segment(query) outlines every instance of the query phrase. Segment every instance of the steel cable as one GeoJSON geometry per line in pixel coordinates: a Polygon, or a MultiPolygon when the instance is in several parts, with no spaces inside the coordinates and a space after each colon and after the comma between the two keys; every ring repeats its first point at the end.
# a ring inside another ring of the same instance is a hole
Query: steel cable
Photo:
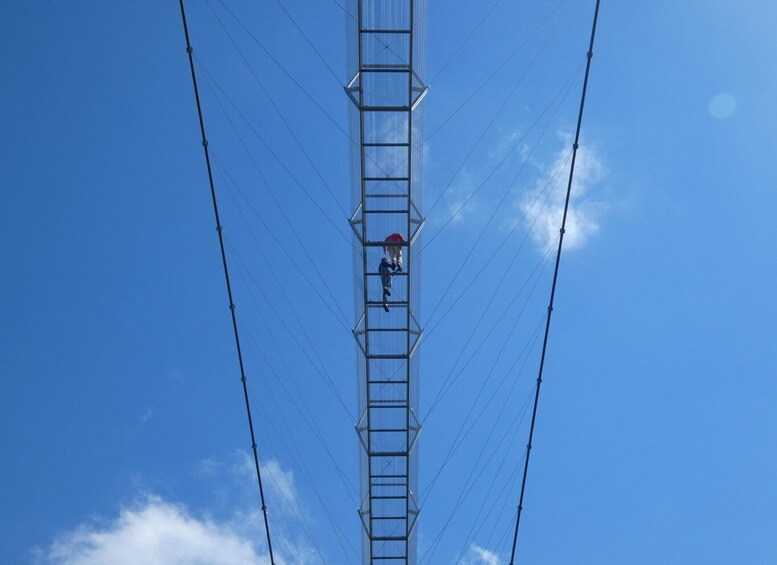
{"type": "Polygon", "coordinates": [[[271,565],[275,565],[272,546],[271,536],[262,480],[258,451],[254,430],[246,378],[240,343],[239,333],[224,243],[223,232],[219,216],[218,203],[214,184],[206,134],[195,69],[193,54],[193,49],[191,45],[183,0],[179,0],[181,14],[191,75],[197,110],[201,136],[201,141],[205,157],[208,178],[223,268],[236,349],[244,398],[254,463],[262,510],[268,553],[271,565]]]}
{"type": "Polygon", "coordinates": [[[300,149],[333,200],[345,218],[349,218],[347,213],[329,185],[292,128],[276,103],[243,52],[239,47],[233,37],[220,18],[209,1],[208,6],[224,32],[241,58],[249,72],[268,100],[299,148],[300,149]]]}
{"type": "Polygon", "coordinates": [[[600,4],[600,0],[596,0],[583,84],[578,115],[575,137],[573,145],[573,152],[561,225],[554,272],[547,314],[545,332],[536,385],[534,402],[525,459],[515,527],[511,552],[510,565],[514,565],[517,542],[524,498],[533,437],[534,432],[543,372],[547,350],[548,339],[558,278],[559,269],[570,199],[583,116],[591,63],[593,55],[593,49],[600,4]]]}

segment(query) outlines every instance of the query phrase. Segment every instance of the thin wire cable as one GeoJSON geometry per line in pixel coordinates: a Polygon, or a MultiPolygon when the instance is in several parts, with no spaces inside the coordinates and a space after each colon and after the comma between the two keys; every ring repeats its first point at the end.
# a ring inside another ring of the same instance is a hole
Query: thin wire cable
{"type": "MultiPolygon", "coordinates": [[[[479,94],[486,85],[514,58],[545,25],[565,2],[569,2],[571,0],[565,0],[556,6],[556,7],[529,35],[500,65],[494,72],[490,75],[450,114],[437,126],[435,127],[425,140],[425,142],[430,140],[436,134],[471,101],[475,97],[479,94]]],[[[561,19],[565,17],[566,11],[561,19]]]]}
{"type": "Polygon", "coordinates": [[[455,57],[466,44],[478,30],[489,16],[500,3],[503,0],[496,0],[491,7],[454,51],[442,66],[433,76],[428,83],[430,87],[444,70],[445,70],[455,57]]]}
{"type": "Polygon", "coordinates": [[[573,145],[573,152],[561,225],[553,279],[551,289],[545,332],[536,385],[534,402],[528,440],[516,520],[511,553],[510,565],[514,565],[516,549],[531,451],[544,365],[547,351],[547,346],[558,276],[565,229],[569,206],[581,128],[591,64],[593,53],[593,49],[600,4],[600,0],[596,0],[585,72],[578,115],[575,137],[573,145]]]}
{"type": "MultiPolygon", "coordinates": [[[[217,89],[252,132],[267,150],[281,166],[288,175],[346,243],[353,249],[354,245],[349,236],[342,232],[338,226],[330,216],[315,199],[294,174],[289,166],[285,164],[276,152],[229,96],[220,84],[201,61],[197,58],[197,63],[206,75],[206,81],[213,95],[242,144],[249,155],[263,181],[268,187],[274,199],[276,199],[263,175],[259,170],[258,165],[253,159],[248,149],[238,131],[236,126],[226,110],[216,89],[217,89]]],[[[282,212],[282,208],[278,205],[282,212]]]]}
{"type": "MultiPolygon", "coordinates": [[[[470,408],[461,425],[441,465],[424,491],[421,503],[425,502],[431,495],[439,477],[453,456],[493,401],[499,391],[521,358],[526,354],[524,361],[516,377],[510,390],[504,398],[504,402],[494,421],[494,427],[498,422],[515,387],[532,350],[538,338],[542,323],[538,323],[516,359],[506,372],[501,381],[494,390],[491,396],[483,405],[480,412],[470,425],[466,432],[464,430],[473,411],[488,381],[505,349],[504,345],[493,363],[488,376],[484,380],[476,397],[470,404],[470,408]]],[[[519,315],[505,341],[509,341],[520,319],[519,315]]],[[[492,438],[493,426],[491,432],[484,437],[492,438]]]]}
{"type": "MultiPolygon", "coordinates": [[[[478,237],[469,250],[459,269],[455,272],[452,279],[435,306],[428,320],[433,319],[434,315],[437,311],[458,277],[467,261],[484,236],[485,232],[495,217],[501,206],[526,165],[546,133],[549,127],[562,105],[571,87],[572,81],[581,67],[578,67],[552,101],[543,111],[519,140],[514,145],[497,165],[481,183],[470,196],[454,213],[449,219],[437,232],[430,241],[426,242],[416,257],[420,255],[426,248],[447,226],[455,216],[482,188],[489,179],[507,159],[512,152],[516,150],[519,145],[528,134],[552,105],[556,98],[561,97],[559,104],[554,111],[550,119],[544,128],[518,172],[492,213],[486,225],[481,231],[478,237]]],[[[451,310],[471,285],[473,280],[459,296],[454,303],[432,329],[429,334],[437,327],[442,320],[451,310]]],[[[488,260],[487,265],[491,261],[500,248],[504,245],[512,233],[517,228],[517,224],[503,240],[497,250],[488,260]]],[[[504,281],[507,273],[505,273],[499,285],[489,301],[487,310],[499,289],[504,281]]],[[[513,263],[528,237],[528,232],[513,259],[513,263]]],[[[535,218],[529,231],[533,229],[539,217],[539,213],[535,218]]],[[[477,325],[473,330],[467,342],[467,346],[477,329],[477,325]]],[[[542,207],[544,209],[550,194],[549,192],[542,207]]],[[[462,350],[456,363],[457,364],[463,354],[462,350]]],[[[486,312],[484,311],[480,319],[481,321],[486,312]]],[[[438,397],[444,390],[438,391],[438,397]]],[[[433,407],[439,399],[440,398],[436,398],[433,407]]],[[[448,376],[450,379],[452,372],[448,376]]]]}
{"type": "MultiPolygon", "coordinates": [[[[251,273],[246,264],[237,253],[234,247],[230,245],[238,260],[257,289],[281,322],[312,366],[328,385],[343,408],[349,419],[350,423],[354,423],[353,416],[340,395],[316,347],[309,334],[285,288],[277,274],[270,259],[265,252],[260,240],[256,234],[232,191],[229,192],[253,240],[265,266],[267,267],[298,325],[301,331],[320,366],[320,370],[309,356],[305,347],[301,345],[294,334],[274,307],[273,301],[269,300],[256,279],[251,273]]],[[[349,337],[353,337],[352,332],[344,327],[349,337]]]]}
{"type": "Polygon", "coordinates": [[[336,0],[331,0],[334,4],[348,16],[352,18],[352,20],[356,18],[342,5],[336,0]]]}
{"type": "MultiPolygon", "coordinates": [[[[500,200],[494,208],[487,222],[470,248],[461,263],[465,265],[479,244],[515,185],[552,124],[566,97],[565,92],[558,105],[543,129],[540,135],[511,182],[507,187],[500,200]]],[[[460,210],[480,191],[487,181],[506,160],[522,141],[519,140],[512,149],[492,172],[459,208],[454,214],[436,233],[424,247],[430,244],[441,233],[460,210]]],[[[432,319],[463,269],[458,269],[455,273],[430,315],[429,319],[432,319]]],[[[521,139],[524,139],[539,120],[537,120],[521,139]]]]}
{"type": "Polygon", "coordinates": [[[297,23],[291,14],[286,9],[280,1],[280,0],[275,1],[297,30],[313,50],[322,63],[323,63],[339,86],[342,86],[337,74],[315,46],[308,36],[297,23]]]}
{"type": "Polygon", "coordinates": [[[208,0],[208,6],[222,29],[227,36],[253,78],[268,100],[290,134],[319,178],[334,202],[340,210],[343,216],[348,220],[349,217],[345,210],[329,185],[292,128],[276,103],[241,49],[213,7],[212,3],[208,0]]]}
{"type": "Polygon", "coordinates": [[[193,54],[193,49],[191,45],[183,0],[179,0],[180,9],[186,42],[186,49],[188,56],[199,122],[202,144],[204,152],[213,207],[227,292],[240,373],[251,440],[251,445],[260,497],[269,556],[271,565],[275,565],[268,517],[261,474],[258,451],[251,412],[247,383],[243,361],[236,315],[230,280],[225,248],[210,160],[202,110],[196,76],[193,54]]]}
{"type": "MultiPolygon", "coordinates": [[[[345,549],[340,538],[340,533],[346,539],[346,543],[351,547],[352,551],[356,551],[332,516],[312,478],[310,472],[305,464],[297,442],[289,435],[290,442],[293,446],[298,456],[295,456],[280,432],[269,417],[264,415],[263,419],[265,424],[271,428],[272,434],[267,437],[277,437],[287,453],[297,467],[301,470],[306,481],[319,502],[333,529],[339,544],[345,555],[345,549]]],[[[256,337],[250,331],[242,320],[241,324],[249,337],[249,343],[252,347],[251,351],[258,363],[258,356],[262,357],[266,365],[271,368],[270,373],[281,387],[304,420],[306,415],[298,406],[295,398],[286,387],[283,380],[278,378],[277,371],[273,370],[268,356],[264,354],[256,337]]],[[[288,431],[290,427],[271,388],[268,388],[268,394],[272,403],[276,408],[284,430],[288,431]]],[[[319,433],[317,437],[330,457],[342,479],[343,475],[342,470],[321,438],[319,433]]],[[[293,382],[292,375],[287,362],[277,344],[273,343],[275,348],[281,358],[289,378],[293,382]]],[[[305,404],[308,418],[312,418],[309,407],[305,404]]],[[[349,492],[352,503],[357,504],[349,492]]],[[[318,429],[312,428],[315,434],[318,429]]]]}
{"type": "MultiPolygon", "coordinates": [[[[312,491],[322,506],[325,513],[330,518],[330,523],[341,547],[345,551],[339,536],[338,531],[342,532],[331,517],[326,505],[319,493],[302,458],[297,458],[288,446],[281,432],[274,424],[271,418],[265,415],[259,420],[263,425],[267,434],[268,441],[273,451],[278,452],[272,439],[273,437],[278,439],[289,457],[302,473],[312,491]]],[[[260,357],[278,383],[282,385],[282,380],[278,378],[277,372],[270,362],[268,357],[260,348],[257,340],[241,319],[240,324],[250,339],[251,351],[257,364],[261,364],[260,357]]],[[[324,562],[326,562],[312,535],[312,531],[298,501],[294,500],[301,516],[296,518],[299,524],[307,531],[309,539],[316,547],[319,554],[324,562]],[[300,522],[304,519],[305,525],[300,522]]],[[[279,404],[271,388],[268,387],[268,394],[273,406],[275,406],[284,428],[288,434],[289,427],[284,415],[284,411],[278,408],[279,404]]],[[[298,455],[301,455],[297,443],[291,440],[298,455]]],[[[290,503],[289,507],[293,509],[290,503]]]]}
{"type": "Polygon", "coordinates": [[[318,102],[300,83],[271,52],[267,49],[251,31],[224,2],[223,0],[218,1],[223,7],[253,41],[298,88],[330,121],[339,131],[349,139],[351,143],[358,146],[358,142],[352,139],[348,133],[331,115],[328,111],[321,106],[318,102]]]}
{"type": "MultiPolygon", "coordinates": [[[[352,335],[351,329],[337,314],[332,308],[329,301],[324,298],[319,291],[317,286],[308,278],[304,270],[299,265],[280,239],[275,234],[267,224],[260,213],[239,186],[220,160],[214,156],[214,160],[223,179],[228,189],[232,186],[239,193],[250,209],[273,240],[284,253],[297,270],[301,276],[308,284],[321,301],[327,308],[339,325],[350,335],[352,335]]],[[[242,209],[238,205],[238,210],[242,209]]]]}
{"type": "MultiPolygon", "coordinates": [[[[465,351],[472,339],[477,328],[471,332],[466,343],[453,366],[443,382],[428,410],[422,421],[424,425],[435,409],[464,373],[465,370],[474,359],[479,351],[488,340],[506,314],[521,294],[523,290],[530,281],[537,269],[541,268],[524,302],[521,312],[525,309],[536,288],[548,262],[550,252],[547,252],[538,263],[530,275],[516,293],[513,299],[498,318],[484,338],[480,342],[464,365],[459,370],[453,377],[455,370],[465,351]]],[[[478,327],[482,320],[484,313],[478,321],[478,327]]]]}
{"type": "MultiPolygon", "coordinates": [[[[559,101],[543,131],[532,149],[532,154],[536,149],[550,125],[562,106],[570,90],[574,80],[582,66],[581,63],[571,74],[554,97],[524,133],[471,194],[457,207],[439,230],[424,244],[424,248],[430,245],[439,235],[477,195],[492,177],[518,148],[543,117],[553,106],[558,99],[559,101]]],[[[430,215],[445,193],[450,187],[469,159],[487,131],[493,123],[492,121],[468,154],[427,213],[430,215]]],[[[528,157],[524,162],[523,167],[528,161],[528,157]]]]}
{"type": "MultiPolygon", "coordinates": [[[[545,195],[545,199],[541,207],[520,244],[513,259],[514,262],[534,228],[541,214],[555,190],[557,183],[560,178],[560,174],[571,156],[571,151],[568,157],[562,162],[559,165],[542,191],[538,192],[535,198],[519,220],[515,224],[502,241],[472,279],[430,329],[426,334],[427,338],[439,326],[467,292],[481,276],[507,242],[512,235],[522,224],[541,196],[545,195]]],[[[427,322],[427,326],[432,322],[431,318],[427,322]]],[[[462,265],[459,269],[464,269],[462,265]]]]}
{"type": "MultiPolygon", "coordinates": [[[[246,218],[232,191],[232,186],[239,193],[266,231],[284,253],[302,277],[329,311],[340,326],[349,337],[353,339],[353,331],[337,314],[332,308],[329,302],[320,293],[317,286],[313,284],[288,250],[269,227],[257,209],[242,190],[217,156],[214,156],[214,160],[225,184],[248,228],[261,254],[265,257],[259,240],[246,218]]],[[[328,375],[324,364],[312,343],[290,300],[272,268],[270,260],[266,262],[290,306],[315,354],[324,371],[328,375]]],[[[353,416],[345,405],[341,398],[338,399],[349,415],[349,419],[353,420],[353,416]]],[[[319,276],[329,292],[328,287],[319,272],[319,276]]],[[[386,376],[382,369],[380,369],[381,375],[386,376]]],[[[318,269],[314,266],[314,271],[318,269]]]]}
{"type": "MultiPolygon", "coordinates": [[[[325,116],[346,138],[350,144],[359,149],[360,145],[358,141],[353,139],[350,135],[331,115],[327,110],[322,107],[319,103],[300,83],[286,68],[259,40],[251,31],[224,2],[223,0],[218,1],[230,15],[253,41],[295,85],[325,116]]],[[[387,177],[392,176],[382,168],[380,163],[374,160],[370,155],[366,155],[369,160],[387,177]]]]}
{"type": "MultiPolygon", "coordinates": [[[[242,259],[237,253],[233,246],[227,242],[233,254],[238,261],[238,265],[247,273],[248,277],[276,317],[308,361],[312,367],[324,381],[340,404],[350,423],[354,424],[354,416],[348,408],[328,373],[322,373],[292,330],[288,326],[283,318],[276,309],[273,303],[261,288],[258,282],[242,259]]],[[[254,301],[257,309],[261,312],[259,305],[249,287],[249,294],[254,301]]],[[[247,286],[248,280],[243,278],[247,286]]]]}
{"type": "MultiPolygon", "coordinates": [[[[318,428],[314,423],[314,417],[295,381],[287,360],[272,336],[272,332],[264,320],[262,320],[288,376],[288,380],[294,385],[297,392],[296,396],[289,391],[284,381],[277,376],[277,371],[271,370],[272,375],[316,437],[333,464],[345,488],[346,493],[355,507],[357,503],[352,492],[356,490],[350,483],[339,464],[324,440],[318,428]],[[296,398],[301,400],[304,410],[300,408],[296,398]]],[[[306,480],[314,493],[323,506],[324,511],[330,518],[333,528],[342,531],[333,521],[327,508],[320,496],[301,455],[297,442],[291,441],[300,458],[299,461],[291,452],[283,438],[276,428],[272,425],[275,436],[279,438],[296,465],[307,474],[306,480]]],[[[253,348],[254,355],[259,354],[265,359],[265,363],[272,369],[269,359],[262,351],[257,339],[247,327],[244,322],[240,322],[249,337],[249,343],[253,348]]],[[[268,393],[273,404],[277,409],[285,430],[291,429],[270,388],[268,388],[268,393]]],[[[268,417],[264,416],[266,421],[271,421],[268,417]]]]}
{"type": "MultiPolygon", "coordinates": [[[[571,7],[571,3],[563,14],[523,73],[519,78],[512,91],[489,123],[467,155],[426,214],[428,218],[452,184],[495,121],[510,98],[544,50],[551,39],[555,34],[571,7]]],[[[565,2],[570,0],[564,0],[535,28],[529,36],[477,89],[425,138],[423,143],[413,151],[413,156],[424,147],[427,142],[437,133],[473,99],[509,62],[519,52],[526,46],[531,39],[551,18],[565,2]]],[[[391,176],[404,165],[406,158],[391,172],[391,176]]],[[[448,220],[443,228],[459,213],[460,207],[448,220]]],[[[411,262],[421,254],[422,249],[411,258],[411,262]]],[[[581,66],[580,66],[569,80],[571,82],[581,66]]],[[[432,241],[430,240],[424,245],[424,249],[432,241]]],[[[462,207],[471,199],[471,196],[462,207]]],[[[436,233],[432,238],[436,238],[436,233]]]]}
{"type": "MultiPolygon", "coordinates": [[[[461,558],[455,563],[459,564],[464,557],[466,549],[480,533],[483,527],[493,514],[497,504],[501,501],[502,503],[493,524],[499,524],[508,500],[516,486],[518,475],[517,470],[510,474],[510,475],[494,498],[489,507],[483,520],[478,523],[478,519],[485,508],[486,503],[496,483],[496,480],[492,481],[480,507],[474,525],[478,527],[474,531],[471,529],[461,550],[461,558]]],[[[491,547],[490,542],[494,532],[494,527],[489,529],[489,538],[481,547],[491,547]]]]}
{"type": "MultiPolygon", "coordinates": [[[[426,213],[427,217],[431,215],[471,157],[479,146],[505,107],[556,33],[568,10],[567,10],[554,27],[511,90],[467,154],[461,162],[448,182],[426,213]]],[[[556,95],[540,114],[535,121],[508,153],[464,203],[458,208],[432,238],[423,245],[425,249],[469,202],[488,180],[502,165],[509,156],[519,145],[528,133],[553,104],[558,97],[567,89],[567,85],[571,84],[582,65],[580,65],[567,80],[556,95]]],[[[512,57],[519,52],[553,15],[554,10],[513,53],[480,87],[428,136],[424,139],[424,145],[476,95],[507,63],[512,57]]],[[[391,173],[395,172],[404,164],[404,160],[391,173]]],[[[419,147],[414,151],[420,151],[419,147]]]]}
{"type": "MultiPolygon", "coordinates": [[[[436,539],[420,559],[419,564],[423,562],[428,554],[430,563],[433,556],[439,546],[446,531],[456,514],[476,485],[475,477],[480,477],[496,455],[501,450],[503,445],[512,431],[510,444],[514,440],[528,411],[529,402],[526,402],[522,409],[514,418],[512,423],[508,425],[500,440],[482,465],[483,455],[488,444],[484,443],[479,453],[473,460],[475,461],[466,480],[458,496],[453,508],[443,526],[434,539],[436,539]],[[479,466],[481,466],[480,472],[476,472],[479,466]]],[[[495,476],[499,474],[501,467],[496,470],[495,476]]]]}
{"type": "MultiPolygon", "coordinates": [[[[212,90],[217,103],[221,109],[253,166],[257,174],[260,178],[285,222],[299,244],[313,269],[320,279],[322,284],[339,311],[346,325],[348,319],[339,303],[332,293],[323,276],[317,266],[315,261],[306,247],[293,224],[289,219],[271,186],[262,172],[258,164],[236,126],[221,102],[216,93],[212,90]]],[[[353,242],[335,227],[335,228],[353,249],[353,242]]],[[[258,132],[248,123],[250,129],[258,136],[258,132]]],[[[287,171],[294,180],[302,187],[302,186],[291,173],[287,171]]],[[[334,224],[329,217],[331,223],[334,224]]]]}
{"type": "MultiPolygon", "coordinates": [[[[542,191],[538,192],[534,200],[524,214],[514,225],[485,263],[478,271],[474,278],[470,281],[445,312],[435,323],[430,329],[424,331],[423,338],[426,342],[448,315],[485,271],[492,261],[507,242],[512,235],[522,223],[542,195],[546,194],[545,199],[539,211],[535,216],[524,237],[516,250],[508,267],[503,274],[500,282],[492,293],[488,303],[487,310],[505,281],[508,274],[532,232],[541,214],[548,202],[552,194],[555,190],[559,174],[571,157],[571,150],[567,157],[557,168],[551,176],[542,191]]],[[[552,250],[552,245],[535,267],[532,274],[541,266],[539,265],[546,263],[552,250]]],[[[479,325],[479,322],[472,331],[467,342],[467,346],[474,335],[479,325]]],[[[452,373],[464,352],[462,350],[448,377],[449,379],[452,373]]],[[[431,317],[426,324],[428,327],[431,322],[431,317]]],[[[459,267],[459,271],[463,269],[463,264],[459,267]]],[[[397,371],[395,371],[392,377],[396,375],[397,371]]],[[[533,294],[534,286],[530,294],[533,294]]],[[[481,318],[485,315],[485,310],[481,318]]],[[[524,284],[528,283],[528,279],[524,284]]],[[[506,309],[502,314],[506,313],[506,309]]],[[[492,327],[492,331],[496,328],[492,327]]]]}

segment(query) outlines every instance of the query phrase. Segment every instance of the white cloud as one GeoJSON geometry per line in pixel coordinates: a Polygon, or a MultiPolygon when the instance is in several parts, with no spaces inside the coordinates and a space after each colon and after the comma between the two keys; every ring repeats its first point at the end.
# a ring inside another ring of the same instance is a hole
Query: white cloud
{"type": "Polygon", "coordinates": [[[222,464],[214,458],[210,457],[202,460],[197,463],[195,471],[198,476],[203,477],[211,477],[215,476],[222,466],[222,464]]]}
{"type": "Polygon", "coordinates": [[[530,145],[521,140],[528,133],[519,129],[515,129],[503,135],[496,146],[488,152],[489,163],[495,165],[499,164],[503,159],[514,160],[521,163],[530,157],[531,149],[530,145]]]}
{"type": "Polygon", "coordinates": [[[134,507],[122,509],[118,517],[108,523],[84,524],[71,531],[58,536],[48,549],[37,551],[35,562],[41,564],[74,565],[102,565],[115,563],[153,565],[211,564],[215,565],[270,564],[266,554],[260,554],[250,539],[237,533],[228,525],[194,517],[183,507],[166,502],[160,498],[152,496],[134,507]]]}
{"type": "MultiPolygon", "coordinates": [[[[183,505],[164,500],[157,495],[144,495],[136,502],[120,509],[118,516],[112,519],[92,519],[59,535],[46,548],[38,548],[33,551],[34,562],[40,565],[98,565],[118,563],[130,565],[207,565],[264,565],[270,563],[265,543],[262,514],[259,508],[253,460],[247,452],[236,452],[233,463],[225,464],[213,458],[202,459],[195,468],[201,478],[216,479],[228,490],[238,489],[241,502],[229,508],[227,517],[215,519],[208,512],[197,517],[183,505]]],[[[268,460],[262,467],[268,504],[272,508],[271,527],[275,564],[284,565],[289,560],[304,565],[321,563],[321,559],[310,543],[298,520],[301,513],[305,512],[295,488],[293,473],[284,469],[277,460],[268,460]]],[[[225,500],[234,499],[238,493],[232,493],[225,500]]]]}
{"type": "Polygon", "coordinates": [[[446,199],[446,213],[443,215],[446,221],[450,220],[453,224],[457,224],[476,213],[480,207],[477,198],[473,198],[474,184],[467,170],[464,169],[456,176],[447,192],[446,199]]]}
{"type": "Polygon", "coordinates": [[[140,416],[139,421],[143,424],[147,423],[151,418],[153,416],[153,412],[151,408],[147,408],[144,413],[140,416]]]}
{"type": "Polygon", "coordinates": [[[294,481],[293,471],[284,471],[277,461],[272,460],[263,466],[263,476],[266,476],[268,482],[278,495],[290,503],[297,505],[298,503],[294,481]]]}
{"type": "MultiPolygon", "coordinates": [[[[565,134],[561,136],[565,146],[555,155],[551,164],[546,167],[541,166],[542,174],[530,190],[525,191],[517,203],[522,215],[526,214],[529,226],[536,221],[532,233],[532,238],[540,251],[545,252],[558,237],[563,215],[569,167],[568,161],[572,139],[571,135],[565,134]],[[555,188],[544,206],[544,196],[537,197],[554,179],[558,179],[555,188]]],[[[568,251],[581,248],[599,229],[599,219],[606,206],[602,200],[597,200],[592,193],[597,185],[606,176],[606,170],[597,152],[594,148],[580,144],[577,154],[569,208],[564,239],[564,249],[568,251]]]]}
{"type": "Polygon", "coordinates": [[[471,544],[466,555],[464,557],[462,561],[462,565],[500,565],[501,562],[497,554],[475,544],[471,544]]]}

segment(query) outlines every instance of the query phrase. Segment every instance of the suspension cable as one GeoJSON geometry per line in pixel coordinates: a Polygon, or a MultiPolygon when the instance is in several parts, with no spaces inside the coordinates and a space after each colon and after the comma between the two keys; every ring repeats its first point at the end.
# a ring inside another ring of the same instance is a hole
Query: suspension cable
{"type": "Polygon", "coordinates": [[[591,63],[593,55],[593,49],[600,4],[600,0],[596,0],[584,78],[579,109],[571,163],[557,251],[553,278],[547,314],[542,350],[535,391],[534,402],[525,459],[515,527],[510,560],[510,565],[514,565],[517,542],[531,451],[544,365],[546,356],[547,346],[558,276],[565,229],[570,200],[573,179],[582,121],[591,63]]]}
{"type": "Polygon", "coordinates": [[[186,41],[186,49],[189,61],[201,136],[201,142],[203,147],[219,243],[232,322],[235,343],[244,397],[254,463],[259,491],[268,551],[271,565],[275,565],[268,517],[255,434],[251,412],[247,383],[242,355],[236,314],[228,268],[223,235],[213,177],[204,122],[198,87],[193,56],[193,49],[191,45],[183,0],[179,0],[183,27],[186,41]]]}

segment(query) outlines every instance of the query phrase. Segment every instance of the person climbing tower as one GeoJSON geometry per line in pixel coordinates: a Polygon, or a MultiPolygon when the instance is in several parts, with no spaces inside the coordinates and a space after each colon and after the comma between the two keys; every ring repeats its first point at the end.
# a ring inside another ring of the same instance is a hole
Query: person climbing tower
{"type": "Polygon", "coordinates": [[[383,247],[384,252],[387,254],[392,264],[396,266],[401,273],[402,270],[402,262],[403,258],[402,253],[402,245],[391,245],[391,243],[404,242],[404,237],[399,233],[393,233],[385,238],[384,242],[388,244],[383,247]]]}
{"type": "Polygon", "coordinates": [[[382,257],[379,268],[379,272],[381,276],[381,281],[383,288],[383,307],[386,312],[389,312],[388,303],[388,297],[391,296],[391,289],[392,273],[397,270],[401,271],[401,267],[389,261],[386,257],[382,257]]]}

